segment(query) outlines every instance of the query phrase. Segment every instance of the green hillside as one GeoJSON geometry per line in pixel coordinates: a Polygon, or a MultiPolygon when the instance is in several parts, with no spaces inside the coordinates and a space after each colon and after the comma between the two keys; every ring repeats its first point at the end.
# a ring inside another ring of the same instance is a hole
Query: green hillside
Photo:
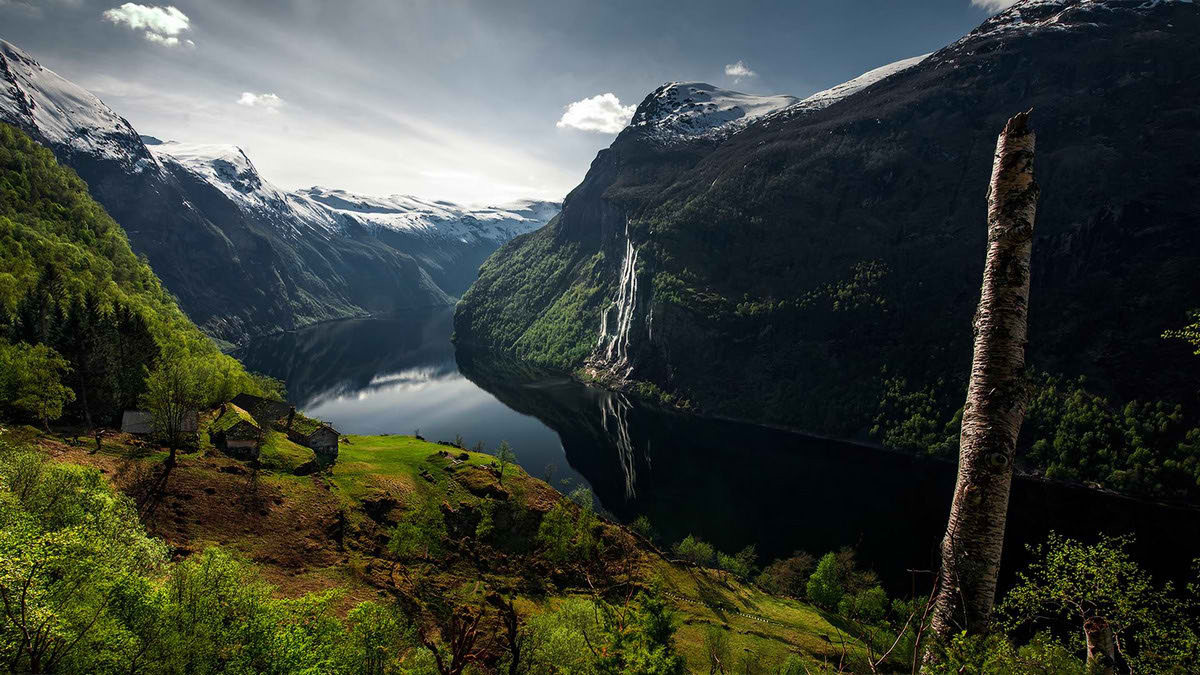
{"type": "Polygon", "coordinates": [[[185,363],[202,385],[203,398],[215,401],[242,390],[261,392],[267,383],[249,375],[235,359],[227,356],[184,315],[144,259],[135,256],[121,227],[90,197],[85,183],[71,170],[58,165],[52,153],[12,126],[0,124],[0,364],[0,401],[35,420],[53,419],[64,404],[66,415],[98,422],[113,422],[144,393],[146,377],[167,354],[174,362],[185,363]]]}

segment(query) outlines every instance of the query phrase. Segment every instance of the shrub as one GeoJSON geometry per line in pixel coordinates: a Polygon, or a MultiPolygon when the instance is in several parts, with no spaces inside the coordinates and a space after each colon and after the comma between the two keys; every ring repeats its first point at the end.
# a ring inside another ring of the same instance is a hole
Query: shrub
{"type": "Polygon", "coordinates": [[[714,547],[690,534],[673,547],[673,552],[676,557],[689,563],[702,566],[706,566],[712,564],[715,554],[714,547]]]}
{"type": "Polygon", "coordinates": [[[807,582],[816,566],[816,561],[812,555],[802,551],[798,551],[788,558],[776,560],[766,567],[756,579],[756,583],[773,594],[802,598],[806,597],[806,588],[807,582]]]}
{"type": "Polygon", "coordinates": [[[832,609],[837,607],[844,594],[844,590],[836,554],[831,552],[823,556],[818,563],[816,569],[807,582],[806,591],[808,599],[815,604],[826,609],[832,609]]]}

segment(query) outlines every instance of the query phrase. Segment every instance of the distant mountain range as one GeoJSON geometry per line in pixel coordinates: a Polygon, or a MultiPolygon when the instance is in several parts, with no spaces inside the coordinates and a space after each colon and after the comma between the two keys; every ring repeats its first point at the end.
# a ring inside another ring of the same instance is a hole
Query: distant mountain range
{"type": "Polygon", "coordinates": [[[1166,398],[1195,408],[1200,359],[1160,336],[1200,303],[1200,76],[1200,5],[1186,0],[1023,0],[937,53],[898,62],[808,98],[753,97],[699,83],[673,83],[655,90],[637,107],[632,122],[597,159],[547,228],[515,238],[490,258],[456,310],[457,340],[709,412],[841,435],[867,435],[888,381],[908,392],[933,392],[944,407],[928,413],[937,429],[962,404],[985,249],[986,192],[997,134],[1011,115],[1031,108],[1038,139],[1036,170],[1042,189],[1034,247],[1029,363],[1047,372],[1089,377],[1089,388],[1118,400],[1166,398]]]}
{"type": "Polygon", "coordinates": [[[93,94],[46,69],[28,54],[8,42],[0,41],[0,120],[23,129],[86,180],[93,195],[124,228],[136,253],[143,254],[188,315],[209,334],[228,343],[326,320],[449,304],[469,286],[486,256],[508,240],[541,227],[557,213],[559,204],[532,200],[479,208],[398,195],[381,199],[318,187],[289,192],[278,188],[262,177],[244,152],[233,146],[176,143],[142,135],[93,94]]]}

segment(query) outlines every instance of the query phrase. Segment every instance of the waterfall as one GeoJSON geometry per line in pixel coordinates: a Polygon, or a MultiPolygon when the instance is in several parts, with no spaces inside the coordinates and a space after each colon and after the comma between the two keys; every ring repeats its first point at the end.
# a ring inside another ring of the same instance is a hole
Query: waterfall
{"type": "Polygon", "coordinates": [[[618,459],[624,476],[626,501],[636,497],[636,481],[637,477],[635,453],[629,430],[628,413],[633,408],[624,395],[618,393],[604,396],[599,404],[602,415],[602,427],[615,444],[618,454],[618,459]]]}
{"type": "Polygon", "coordinates": [[[634,245],[629,233],[628,220],[625,231],[625,250],[620,272],[617,296],[602,314],[600,335],[597,344],[597,352],[602,352],[602,359],[615,368],[629,366],[629,356],[630,332],[637,305],[637,292],[638,288],[637,269],[638,250],[634,245]],[[615,308],[615,324],[610,335],[609,318],[615,308]]]}

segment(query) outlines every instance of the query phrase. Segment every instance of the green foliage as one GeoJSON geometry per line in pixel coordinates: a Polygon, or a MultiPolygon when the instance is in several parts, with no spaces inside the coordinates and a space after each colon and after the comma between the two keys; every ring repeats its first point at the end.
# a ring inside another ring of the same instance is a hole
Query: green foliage
{"type": "Polygon", "coordinates": [[[426,558],[439,555],[442,549],[442,544],[447,536],[445,520],[439,505],[430,501],[420,503],[401,520],[392,530],[388,544],[388,549],[393,555],[402,560],[419,556],[426,558]]]}
{"type": "MultiPolygon", "coordinates": [[[[1050,479],[1094,482],[1122,492],[1152,496],[1186,497],[1200,495],[1200,427],[1185,418],[1182,407],[1161,402],[1131,402],[1121,407],[1086,389],[1083,377],[1073,380],[1035,372],[1030,375],[1031,395],[1018,442],[1018,460],[1040,470],[1050,479]]],[[[884,391],[871,433],[889,447],[950,458],[956,456],[962,409],[951,415],[944,383],[914,392],[903,377],[884,379],[884,391]]]]}
{"type": "Polygon", "coordinates": [[[774,561],[762,570],[756,579],[756,583],[770,593],[797,598],[805,598],[807,582],[816,566],[816,561],[812,555],[802,551],[797,551],[790,557],[774,561]]]}
{"type": "Polygon", "coordinates": [[[485,499],[480,505],[480,511],[481,515],[480,520],[476,527],[475,537],[480,540],[486,540],[492,535],[495,530],[495,513],[497,506],[497,501],[490,499],[485,499]]]}
{"type": "Polygon", "coordinates": [[[516,454],[506,440],[501,442],[496,452],[496,459],[498,466],[498,481],[502,486],[506,467],[511,464],[515,463],[517,459],[516,454]]]}
{"type": "Polygon", "coordinates": [[[940,421],[944,416],[945,407],[938,394],[945,389],[943,381],[919,391],[910,390],[906,378],[892,377],[883,380],[884,390],[879,405],[879,411],[874,420],[870,433],[888,447],[932,456],[951,457],[957,453],[961,411],[945,422],[940,421]]]}
{"type": "Polygon", "coordinates": [[[591,352],[598,332],[601,307],[612,281],[602,273],[605,269],[603,253],[585,253],[578,244],[563,244],[556,236],[558,218],[537,232],[516,238],[491,256],[480,269],[479,278],[464,295],[455,316],[455,338],[470,344],[483,345],[535,364],[569,370],[581,363],[591,352]]]}
{"type": "Polygon", "coordinates": [[[401,660],[414,650],[410,621],[393,607],[366,602],[352,609],[343,623],[337,617],[335,592],[311,594],[295,599],[279,599],[253,566],[218,549],[209,549],[175,563],[168,562],[166,545],[143,532],[134,503],[109,488],[95,469],[51,462],[42,452],[14,446],[0,437],[0,658],[12,672],[114,673],[129,672],[171,675],[190,673],[325,673],[378,675],[402,672],[401,660]]]}
{"type": "Polygon", "coordinates": [[[753,573],[758,556],[755,545],[751,544],[734,555],[730,555],[718,551],[716,555],[716,562],[718,568],[740,579],[747,580],[753,573]]]}
{"type": "Polygon", "coordinates": [[[831,552],[823,556],[818,562],[815,570],[807,582],[806,591],[807,598],[813,603],[821,607],[828,609],[836,608],[844,595],[843,581],[836,554],[831,552]]]}
{"type": "Polygon", "coordinates": [[[706,566],[713,564],[715,557],[715,550],[712,545],[690,534],[672,547],[673,554],[679,559],[695,565],[706,566]]]}
{"type": "Polygon", "coordinates": [[[535,615],[528,619],[522,629],[526,653],[525,657],[528,673],[571,673],[588,674],[596,672],[594,650],[601,648],[602,625],[600,621],[601,611],[593,601],[579,598],[572,598],[567,600],[556,610],[535,615]]]}
{"type": "Polygon", "coordinates": [[[44,455],[33,450],[11,448],[0,441],[0,599],[4,610],[0,622],[0,654],[15,672],[86,672],[116,657],[106,645],[114,636],[118,647],[126,635],[109,610],[110,605],[142,579],[157,572],[166,561],[165,545],[144,535],[133,502],[108,490],[96,470],[50,463],[44,455]]]}
{"type": "Polygon", "coordinates": [[[1083,675],[1087,672],[1083,663],[1074,657],[1063,647],[1044,635],[1037,636],[1030,644],[1017,648],[1002,633],[993,633],[981,636],[960,633],[952,637],[947,643],[930,645],[936,656],[922,671],[940,675],[967,673],[986,675],[1036,674],[1045,675],[1083,675]]]}
{"type": "Polygon", "coordinates": [[[51,348],[42,344],[31,346],[22,342],[12,346],[0,338],[0,400],[11,401],[13,406],[27,413],[42,422],[44,426],[62,416],[64,405],[76,399],[74,392],[63,384],[63,379],[71,370],[66,360],[51,348]]]}
{"type": "Polygon", "coordinates": [[[539,544],[545,548],[547,556],[550,560],[559,563],[567,562],[571,556],[571,549],[574,533],[574,522],[569,510],[564,504],[559,503],[546,513],[539,526],[537,537],[539,544]]]}
{"type": "Polygon", "coordinates": [[[637,516],[630,526],[633,531],[647,540],[653,542],[657,541],[658,534],[649,518],[645,514],[637,516]]]}
{"type": "Polygon", "coordinates": [[[1095,481],[1118,490],[1149,495],[1181,496],[1200,493],[1200,455],[1195,452],[1200,432],[1184,419],[1181,408],[1161,402],[1132,402],[1122,407],[1114,406],[1106,398],[1087,392],[1082,379],[1071,381],[1040,374],[1035,377],[1035,393],[1030,403],[1021,437],[1027,459],[1045,470],[1049,478],[1095,481]]]}
{"type": "Polygon", "coordinates": [[[209,431],[213,433],[219,433],[226,432],[234,426],[241,422],[245,422],[258,428],[258,424],[250,414],[236,405],[230,403],[225,405],[225,412],[221,415],[209,425],[209,431]]]}
{"type": "Polygon", "coordinates": [[[1051,533],[1046,543],[1029,547],[1036,559],[1019,577],[1019,582],[1006,596],[999,608],[1009,630],[1032,627],[1051,631],[1064,637],[1077,654],[1083,651],[1082,635],[1084,622],[1098,620],[1108,624],[1116,638],[1121,656],[1135,672],[1195,671],[1200,665],[1200,631],[1195,624],[1196,598],[1180,598],[1170,584],[1157,586],[1149,574],[1140,569],[1127,550],[1131,539],[1102,537],[1092,546],[1051,533]]]}
{"type": "Polygon", "coordinates": [[[1188,312],[1188,317],[1191,323],[1180,329],[1167,330],[1163,333],[1162,337],[1166,339],[1178,339],[1186,341],[1196,348],[1195,354],[1200,357],[1200,310],[1192,310],[1188,312]]]}
{"type": "Polygon", "coordinates": [[[675,650],[673,639],[675,630],[674,617],[659,591],[653,589],[639,594],[636,606],[631,609],[602,606],[601,636],[606,643],[596,659],[596,671],[603,674],[636,673],[647,675],[677,675],[685,672],[685,661],[675,650]]]}
{"type": "Polygon", "coordinates": [[[547,557],[554,562],[561,564],[574,560],[585,561],[593,557],[599,551],[600,543],[595,531],[598,521],[593,506],[593,500],[590,490],[581,487],[572,493],[570,501],[578,506],[574,514],[567,502],[559,502],[543,517],[538,529],[537,542],[545,549],[547,557]]]}
{"type": "Polygon", "coordinates": [[[88,194],[87,187],[73,172],[58,165],[52,154],[12,126],[0,124],[0,337],[12,344],[44,345],[66,359],[67,367],[59,369],[62,384],[71,388],[72,396],[51,388],[38,406],[50,411],[75,399],[80,417],[115,421],[123,409],[137,404],[148,372],[156,367],[160,351],[182,352],[205,383],[204,404],[215,404],[241,392],[266,393],[279,390],[277,382],[247,374],[237,361],[223,353],[184,316],[146,262],[133,254],[123,231],[88,194]]]}
{"type": "Polygon", "coordinates": [[[882,587],[878,585],[852,593],[848,593],[843,596],[837,605],[839,614],[850,619],[870,624],[876,624],[884,618],[889,608],[890,603],[882,587]]]}

